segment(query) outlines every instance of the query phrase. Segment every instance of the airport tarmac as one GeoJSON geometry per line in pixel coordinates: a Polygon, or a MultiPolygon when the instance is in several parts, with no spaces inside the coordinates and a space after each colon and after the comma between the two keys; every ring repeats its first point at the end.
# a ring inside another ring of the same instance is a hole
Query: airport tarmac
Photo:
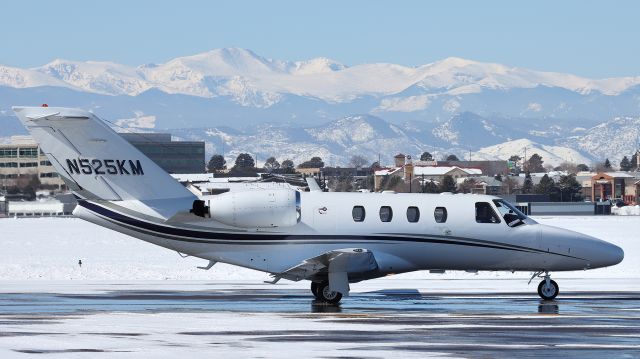
{"type": "Polygon", "coordinates": [[[315,302],[307,290],[300,287],[274,286],[241,282],[211,282],[195,287],[149,286],[127,283],[93,284],[89,289],[78,283],[62,289],[13,291],[5,287],[0,292],[0,357],[5,358],[45,354],[46,358],[75,356],[126,357],[174,357],[188,353],[203,355],[215,354],[232,357],[291,357],[354,358],[363,357],[528,358],[533,357],[640,358],[640,291],[565,292],[555,301],[543,302],[532,292],[480,292],[450,293],[398,288],[394,289],[356,292],[337,307],[315,302]]]}

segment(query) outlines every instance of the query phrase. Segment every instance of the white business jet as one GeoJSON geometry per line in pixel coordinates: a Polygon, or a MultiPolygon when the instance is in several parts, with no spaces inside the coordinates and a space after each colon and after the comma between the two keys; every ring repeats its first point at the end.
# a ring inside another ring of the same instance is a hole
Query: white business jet
{"type": "Polygon", "coordinates": [[[349,284],[392,274],[419,270],[514,271],[534,272],[531,278],[542,277],[537,293],[546,301],[558,296],[559,288],[548,272],[582,270],[611,266],[622,261],[624,254],[621,248],[590,236],[537,223],[500,198],[481,195],[364,193],[324,193],[313,180],[309,182],[310,192],[299,191],[291,187],[273,187],[257,191],[235,191],[209,196],[196,196],[120,136],[94,114],[80,109],[45,107],[13,107],[15,112],[78,200],[74,215],[90,222],[184,254],[209,260],[208,268],[221,262],[271,273],[275,280],[311,280],[311,290],[319,301],[337,303],[349,293],[349,284]]]}

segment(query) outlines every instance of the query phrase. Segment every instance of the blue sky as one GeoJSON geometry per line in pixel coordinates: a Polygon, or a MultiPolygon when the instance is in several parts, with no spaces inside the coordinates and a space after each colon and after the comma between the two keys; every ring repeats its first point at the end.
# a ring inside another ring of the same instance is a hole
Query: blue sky
{"type": "Polygon", "coordinates": [[[638,21],[640,2],[636,1],[462,1],[240,1],[99,1],[57,1],[5,0],[0,9],[0,64],[21,67],[39,66],[56,58],[75,60],[105,60],[134,65],[163,62],[175,57],[193,54],[220,47],[248,48],[265,57],[287,60],[300,60],[320,56],[325,56],[349,65],[372,62],[388,62],[414,66],[452,56],[541,70],[565,72],[596,78],[619,76],[640,75],[640,28],[638,21]]]}

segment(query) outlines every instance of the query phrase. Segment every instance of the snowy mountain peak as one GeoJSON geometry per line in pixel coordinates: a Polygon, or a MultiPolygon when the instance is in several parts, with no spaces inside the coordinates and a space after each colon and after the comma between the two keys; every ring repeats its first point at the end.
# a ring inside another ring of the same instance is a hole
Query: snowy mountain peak
{"type": "Polygon", "coordinates": [[[233,48],[221,48],[212,50],[199,54],[177,58],[159,66],[158,70],[180,67],[209,76],[239,76],[267,74],[273,72],[281,71],[281,64],[264,58],[247,49],[233,48]]]}
{"type": "Polygon", "coordinates": [[[592,163],[593,159],[584,153],[567,147],[559,146],[543,145],[524,138],[482,148],[477,151],[483,154],[491,156],[497,159],[506,160],[515,155],[519,156],[522,158],[531,156],[535,153],[541,156],[545,165],[558,166],[564,162],[590,164],[592,163]]]}
{"type": "Polygon", "coordinates": [[[442,60],[438,61],[428,65],[434,66],[438,66],[442,68],[459,68],[479,64],[478,62],[458,57],[448,57],[442,60]]]}
{"type": "Polygon", "coordinates": [[[293,68],[290,72],[294,74],[310,74],[325,73],[344,70],[348,67],[336,61],[324,57],[320,57],[309,60],[303,61],[298,61],[293,64],[293,68]]]}

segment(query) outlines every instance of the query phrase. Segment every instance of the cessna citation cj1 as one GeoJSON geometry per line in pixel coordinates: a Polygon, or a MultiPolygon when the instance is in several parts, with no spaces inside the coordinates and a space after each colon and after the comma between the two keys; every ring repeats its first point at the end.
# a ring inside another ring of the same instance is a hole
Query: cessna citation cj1
{"type": "Polygon", "coordinates": [[[209,268],[219,261],[272,274],[275,282],[282,278],[293,281],[310,280],[312,293],[322,302],[337,303],[350,292],[349,284],[392,274],[419,270],[514,271],[534,272],[531,278],[542,277],[537,293],[545,300],[554,299],[559,292],[559,286],[550,278],[549,271],[583,270],[615,265],[623,260],[622,248],[590,236],[537,223],[500,198],[481,195],[364,193],[324,193],[312,179],[307,193],[290,186],[273,187],[257,191],[232,191],[215,195],[196,196],[126,141],[95,115],[80,109],[44,107],[13,107],[15,112],[78,200],[74,215],[88,221],[181,253],[209,260],[209,268]]]}

